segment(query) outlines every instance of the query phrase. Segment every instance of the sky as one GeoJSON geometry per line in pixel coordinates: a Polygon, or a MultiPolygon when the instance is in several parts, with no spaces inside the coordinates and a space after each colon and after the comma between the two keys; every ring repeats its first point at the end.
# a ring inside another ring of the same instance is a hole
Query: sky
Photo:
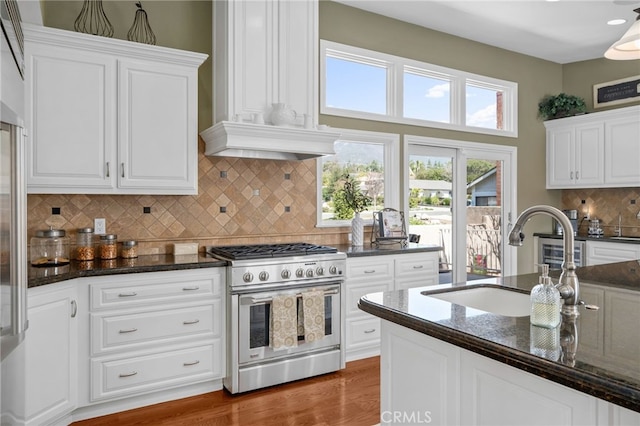
{"type": "MultiPolygon", "coordinates": [[[[326,57],[326,104],[330,107],[381,114],[387,114],[386,83],[386,68],[332,57],[326,57]]],[[[403,117],[450,123],[450,84],[446,80],[411,72],[405,72],[403,83],[403,117]]],[[[466,102],[467,106],[466,125],[489,128],[496,128],[496,110],[495,91],[467,84],[466,102]]]]}

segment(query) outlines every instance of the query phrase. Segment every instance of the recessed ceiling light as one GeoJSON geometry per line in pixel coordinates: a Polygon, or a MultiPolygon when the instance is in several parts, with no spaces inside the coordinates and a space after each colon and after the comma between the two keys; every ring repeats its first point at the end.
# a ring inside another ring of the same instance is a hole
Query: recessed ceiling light
{"type": "Polygon", "coordinates": [[[627,22],[625,19],[615,19],[608,21],[607,24],[608,25],[614,26],[623,24],[627,22]]]}

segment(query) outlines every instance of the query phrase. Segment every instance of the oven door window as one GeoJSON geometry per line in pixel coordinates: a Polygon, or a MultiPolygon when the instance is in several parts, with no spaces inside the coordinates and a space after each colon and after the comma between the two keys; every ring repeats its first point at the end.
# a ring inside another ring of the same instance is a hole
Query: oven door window
{"type": "MultiPolygon", "coordinates": [[[[263,347],[269,347],[270,317],[270,311],[271,305],[268,303],[250,306],[249,311],[249,348],[252,349],[263,347]]],[[[325,296],[324,300],[325,322],[325,335],[328,336],[332,334],[332,296],[325,296]]],[[[297,298],[298,312],[301,308],[302,298],[297,298]]],[[[298,335],[298,340],[299,344],[304,342],[304,335],[298,335]]]]}
{"type": "MultiPolygon", "coordinates": [[[[239,357],[240,364],[257,362],[262,360],[280,358],[290,355],[310,351],[318,351],[339,347],[341,340],[341,300],[340,283],[319,287],[307,287],[324,291],[324,326],[325,336],[312,342],[305,342],[303,329],[299,326],[298,335],[298,341],[296,346],[288,348],[272,349],[270,339],[271,315],[271,301],[274,296],[280,294],[291,294],[296,291],[289,290],[285,293],[272,292],[244,294],[239,296],[238,328],[237,333],[238,337],[239,357]]],[[[297,297],[298,307],[302,302],[302,297],[297,297]]],[[[298,288],[298,294],[307,288],[298,288]]]]}

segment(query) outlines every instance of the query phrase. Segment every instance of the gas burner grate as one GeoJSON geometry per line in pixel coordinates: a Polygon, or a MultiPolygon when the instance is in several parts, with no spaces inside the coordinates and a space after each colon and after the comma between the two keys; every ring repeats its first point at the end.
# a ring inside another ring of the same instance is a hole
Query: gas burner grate
{"type": "Polygon", "coordinates": [[[227,258],[233,260],[254,259],[280,257],[303,256],[318,254],[332,253],[336,253],[337,249],[333,247],[317,245],[306,243],[286,243],[284,244],[268,244],[248,245],[226,246],[214,246],[209,248],[209,253],[227,258]]]}

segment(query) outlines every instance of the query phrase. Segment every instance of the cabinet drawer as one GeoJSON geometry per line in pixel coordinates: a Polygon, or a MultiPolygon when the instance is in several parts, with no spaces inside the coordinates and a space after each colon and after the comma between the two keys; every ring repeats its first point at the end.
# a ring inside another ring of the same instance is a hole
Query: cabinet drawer
{"type": "Polygon", "coordinates": [[[367,317],[360,319],[354,319],[347,322],[346,339],[347,349],[353,349],[359,346],[370,346],[379,344],[380,340],[380,319],[369,315],[367,317]]]}
{"type": "Polygon", "coordinates": [[[103,315],[91,314],[91,337],[93,354],[120,349],[130,349],[143,345],[156,344],[160,341],[220,335],[220,320],[214,320],[221,317],[221,300],[215,300],[207,305],[175,309],[168,309],[147,312],[122,315],[103,315]]]}
{"type": "Polygon", "coordinates": [[[386,279],[393,280],[393,258],[385,258],[385,256],[376,256],[366,259],[347,259],[347,273],[346,278],[349,280],[357,280],[361,279],[372,280],[386,279]]]}
{"type": "Polygon", "coordinates": [[[135,274],[134,278],[99,277],[93,280],[89,287],[91,306],[91,310],[106,309],[112,309],[130,307],[151,303],[160,303],[177,301],[198,300],[209,297],[220,297],[222,290],[222,273],[216,268],[206,268],[206,272],[198,271],[170,271],[135,274]]]}
{"type": "Polygon", "coordinates": [[[430,277],[438,275],[438,257],[437,253],[420,253],[422,254],[406,255],[399,256],[395,261],[395,277],[401,277],[417,275],[424,275],[430,277]]]}
{"type": "Polygon", "coordinates": [[[186,382],[192,383],[222,377],[222,359],[214,359],[215,354],[221,353],[220,340],[216,340],[209,344],[197,347],[165,352],[119,360],[108,360],[92,359],[91,364],[91,401],[95,401],[125,396],[131,394],[139,394],[161,388],[165,389],[182,384],[186,382]]]}
{"type": "Polygon", "coordinates": [[[357,315],[364,313],[356,306],[361,297],[367,294],[387,291],[391,289],[391,280],[387,281],[386,280],[381,283],[368,283],[352,284],[347,280],[346,287],[346,312],[347,318],[353,315],[357,315]]]}

